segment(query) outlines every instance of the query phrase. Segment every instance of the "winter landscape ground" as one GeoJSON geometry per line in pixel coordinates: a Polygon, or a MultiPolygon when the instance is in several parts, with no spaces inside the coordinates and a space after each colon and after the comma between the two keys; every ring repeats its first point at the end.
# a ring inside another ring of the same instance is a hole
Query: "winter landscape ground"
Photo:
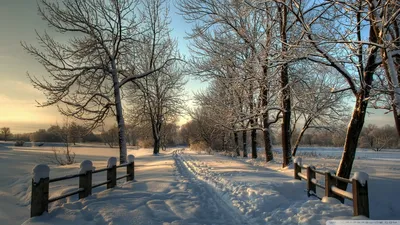
{"type": "MultiPolygon", "coordinates": [[[[330,219],[366,219],[362,217],[353,218],[351,203],[342,204],[329,200],[323,202],[314,197],[308,198],[305,191],[305,182],[293,180],[293,170],[289,168],[281,169],[279,159],[274,162],[265,164],[262,158],[256,160],[231,157],[217,154],[211,155],[190,151],[186,148],[171,148],[154,157],[151,149],[130,149],[128,153],[136,156],[136,173],[135,182],[121,182],[116,189],[105,190],[105,186],[95,189],[92,196],[79,200],[75,197],[57,201],[49,206],[49,212],[39,217],[29,219],[31,172],[33,167],[51,153],[52,146],[32,147],[15,147],[10,143],[0,143],[0,224],[24,224],[28,225],[49,224],[228,224],[323,224],[330,219]]],[[[371,219],[400,219],[399,193],[400,187],[400,152],[386,150],[378,153],[367,150],[359,150],[353,171],[365,171],[370,175],[369,186],[370,209],[371,219]]],[[[304,163],[314,165],[320,169],[335,169],[339,160],[340,150],[333,148],[303,148],[299,150],[304,163]]],[[[79,162],[85,159],[92,160],[96,168],[105,168],[108,157],[118,156],[118,149],[80,144],[73,148],[79,162]]],[[[78,180],[70,180],[65,182],[59,182],[50,187],[50,197],[58,196],[77,187],[78,180]]],[[[77,173],[80,163],[68,166],[51,166],[50,177],[54,177],[77,173]]],[[[105,181],[105,174],[93,177],[93,183],[105,181]]]]}

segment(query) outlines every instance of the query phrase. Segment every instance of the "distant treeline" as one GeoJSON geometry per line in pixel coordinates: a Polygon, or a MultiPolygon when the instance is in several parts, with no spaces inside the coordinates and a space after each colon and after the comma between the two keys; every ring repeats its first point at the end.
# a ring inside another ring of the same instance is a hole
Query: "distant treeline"
{"type": "MultiPolygon", "coordinates": [[[[234,151],[234,137],[230,135],[222,130],[218,130],[210,123],[203,123],[202,121],[194,120],[183,125],[180,129],[180,133],[182,138],[182,142],[191,146],[195,146],[199,145],[202,149],[209,147],[214,150],[219,151],[234,151]]],[[[379,151],[386,148],[389,149],[396,149],[400,148],[400,139],[396,132],[396,128],[390,125],[386,125],[381,127],[371,124],[363,127],[363,129],[358,143],[358,147],[372,149],[376,151],[379,151]]],[[[300,143],[300,146],[310,146],[343,147],[345,140],[347,127],[344,125],[334,127],[327,127],[319,129],[311,129],[305,133],[300,143]]],[[[281,145],[281,138],[279,129],[275,127],[270,130],[271,134],[271,140],[273,145],[281,145]]],[[[258,147],[263,147],[262,131],[260,129],[257,133],[257,138],[256,142],[258,147]]],[[[292,143],[295,143],[297,135],[301,130],[294,130],[291,135],[292,137],[292,143]]],[[[238,142],[243,144],[243,136],[238,134],[238,142]]],[[[247,142],[250,142],[250,131],[247,131],[247,142]]]]}
{"type": "MultiPolygon", "coordinates": [[[[56,124],[47,129],[40,129],[34,133],[16,134],[9,134],[7,140],[15,141],[20,140],[27,142],[63,142],[66,140],[71,143],[83,143],[94,142],[103,143],[111,147],[118,146],[118,134],[117,127],[113,127],[100,133],[96,134],[88,131],[82,126],[72,123],[70,125],[61,127],[56,124]]],[[[180,127],[172,123],[165,124],[162,131],[162,146],[191,145],[196,143],[203,142],[205,147],[208,146],[215,150],[229,150],[233,145],[232,137],[226,136],[220,136],[214,130],[200,129],[194,121],[190,121],[180,127]],[[208,134],[210,138],[206,138],[208,134]]],[[[364,127],[358,145],[359,147],[372,149],[378,151],[385,148],[400,148],[400,138],[396,135],[396,131],[395,127],[387,125],[381,127],[371,124],[364,127]]],[[[346,127],[338,127],[329,129],[314,129],[305,134],[299,146],[329,146],[342,147],[344,142],[345,137],[346,127]]],[[[129,145],[144,147],[152,147],[153,145],[150,123],[139,126],[126,125],[126,140],[129,145]]],[[[272,129],[272,144],[279,145],[281,140],[280,133],[272,129]]],[[[257,143],[259,147],[263,146],[261,131],[257,131],[261,134],[257,136],[257,143]]],[[[295,137],[298,131],[294,131],[292,136],[295,137]]],[[[0,140],[4,140],[4,136],[0,135],[0,140]]],[[[239,141],[242,142],[242,136],[239,136],[239,141]]],[[[297,141],[293,138],[292,142],[297,141]]],[[[250,138],[248,134],[247,138],[250,138]]]]}
{"type": "MultiPolygon", "coordinates": [[[[63,126],[55,125],[50,126],[48,129],[40,129],[32,133],[16,134],[8,133],[5,139],[3,135],[0,136],[0,140],[11,141],[36,142],[54,142],[63,143],[67,141],[70,143],[85,143],[92,142],[103,143],[111,147],[118,147],[118,131],[116,126],[110,128],[106,130],[105,129],[100,133],[94,133],[88,130],[84,127],[73,122],[68,124],[64,124],[63,126]]],[[[144,123],[140,125],[126,125],[126,140],[129,145],[144,147],[153,147],[153,142],[151,130],[151,125],[148,123],[144,123]]],[[[180,138],[179,127],[173,123],[165,123],[162,129],[161,140],[163,147],[182,144],[182,138],[180,138]]],[[[8,132],[12,130],[8,128],[8,132]]]]}
{"type": "Polygon", "coordinates": [[[8,140],[16,141],[33,142],[64,142],[67,140],[71,143],[99,142],[103,141],[100,134],[94,134],[93,132],[89,131],[84,127],[75,123],[70,123],[72,124],[65,125],[61,127],[58,125],[54,125],[50,126],[47,130],[45,129],[40,129],[35,132],[31,133],[15,134],[11,134],[8,140]]]}

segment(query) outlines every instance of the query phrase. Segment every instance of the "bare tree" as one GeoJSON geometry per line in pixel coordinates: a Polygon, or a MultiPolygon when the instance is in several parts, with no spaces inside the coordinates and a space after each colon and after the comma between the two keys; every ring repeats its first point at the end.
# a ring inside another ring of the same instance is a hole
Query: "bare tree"
{"type": "Polygon", "coordinates": [[[308,61],[307,65],[301,64],[297,64],[297,68],[293,69],[292,73],[296,74],[299,81],[292,85],[293,104],[292,109],[293,113],[291,135],[295,140],[292,150],[292,155],[295,156],[298,147],[306,131],[310,129],[324,129],[334,131],[334,126],[342,121],[346,116],[348,109],[344,100],[348,96],[346,92],[332,93],[332,91],[342,89],[345,84],[335,70],[325,66],[316,64],[308,61]],[[300,131],[296,137],[293,135],[300,123],[301,124],[300,131]]]}
{"type": "Polygon", "coordinates": [[[54,147],[52,149],[53,154],[49,156],[44,157],[44,160],[50,163],[63,166],[66,165],[70,165],[75,163],[75,154],[71,149],[70,144],[72,132],[72,123],[70,123],[68,118],[66,118],[61,128],[59,125],[52,126],[53,129],[51,129],[52,134],[56,136],[61,140],[64,145],[61,150],[54,147]]]}
{"type": "Polygon", "coordinates": [[[141,73],[135,64],[135,52],[142,43],[136,37],[148,28],[142,26],[143,15],[138,14],[139,2],[127,0],[104,1],[92,0],[85,1],[75,0],[64,0],[60,3],[46,0],[40,0],[38,7],[39,14],[56,32],[73,36],[66,42],[58,42],[47,33],[41,34],[37,33],[40,48],[23,43],[22,46],[44,66],[50,76],[41,80],[31,75],[29,77],[35,88],[44,92],[48,101],[38,104],[43,107],[53,105],[57,105],[62,115],[71,116],[89,123],[91,128],[97,127],[108,115],[115,115],[118,127],[118,131],[121,163],[126,161],[126,152],[125,125],[122,107],[121,94],[121,89],[126,83],[146,76],[159,70],[167,64],[168,60],[157,68],[153,67],[141,73]]]}
{"type": "Polygon", "coordinates": [[[101,137],[105,145],[107,144],[110,148],[112,148],[116,145],[118,144],[118,128],[115,126],[113,127],[106,131],[105,131],[103,126],[103,130],[101,134],[101,137]]]}
{"type": "Polygon", "coordinates": [[[11,135],[11,131],[9,127],[4,127],[0,129],[1,131],[2,137],[3,135],[3,140],[6,142],[11,135]]]}
{"type": "Polygon", "coordinates": [[[387,82],[385,90],[390,96],[390,100],[387,109],[393,111],[393,113],[398,135],[400,136],[400,72],[400,21],[400,3],[394,0],[380,1],[374,1],[368,0],[367,2],[369,11],[368,16],[370,20],[371,27],[376,35],[376,44],[378,48],[379,46],[382,65],[387,82]]]}
{"type": "MultiPolygon", "coordinates": [[[[342,157],[336,175],[347,178],[349,178],[354,160],[358,142],[364,123],[367,111],[368,103],[371,97],[371,91],[373,84],[374,75],[378,67],[381,63],[378,55],[379,47],[377,30],[373,28],[373,18],[367,19],[373,15],[376,9],[373,4],[368,4],[367,2],[359,0],[360,1],[326,1],[320,2],[316,1],[309,4],[304,4],[297,2],[289,6],[291,10],[303,27],[303,36],[309,40],[309,44],[315,49],[315,53],[309,54],[308,59],[331,67],[337,70],[347,83],[347,87],[340,90],[334,90],[335,93],[346,91],[350,91],[355,97],[355,105],[347,130],[342,157]],[[363,37],[362,29],[369,31],[368,37],[363,37]]],[[[346,190],[347,184],[340,182],[339,188],[346,190]]]]}
{"type": "Polygon", "coordinates": [[[151,71],[159,67],[163,68],[144,78],[133,82],[131,91],[129,93],[129,101],[132,105],[131,110],[135,121],[150,121],[154,143],[153,144],[153,153],[158,154],[161,146],[162,128],[165,123],[172,121],[180,114],[183,107],[183,90],[185,83],[182,65],[176,62],[167,66],[163,66],[167,60],[171,58],[179,58],[177,47],[177,42],[170,37],[170,19],[168,15],[169,7],[165,0],[155,0],[151,1],[143,1],[144,12],[146,20],[145,24],[150,28],[140,36],[144,43],[138,51],[139,54],[137,63],[139,71],[151,71]]]}
{"type": "Polygon", "coordinates": [[[369,124],[368,126],[364,127],[361,136],[360,141],[360,145],[358,146],[365,148],[369,148],[375,151],[380,151],[385,148],[397,148],[398,146],[399,141],[399,137],[395,135],[392,135],[396,132],[396,128],[388,125],[381,127],[379,127],[373,124],[369,124]]]}

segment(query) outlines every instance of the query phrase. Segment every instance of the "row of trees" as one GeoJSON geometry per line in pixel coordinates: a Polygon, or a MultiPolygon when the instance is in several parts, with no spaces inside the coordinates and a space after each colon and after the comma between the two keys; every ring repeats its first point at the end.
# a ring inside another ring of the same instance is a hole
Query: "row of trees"
{"type": "Polygon", "coordinates": [[[4,140],[6,141],[10,140],[14,141],[33,142],[49,142],[70,143],[74,144],[78,143],[93,142],[101,142],[102,140],[100,136],[96,135],[85,127],[74,122],[69,123],[65,123],[61,126],[59,125],[53,125],[46,129],[40,129],[32,133],[11,134],[11,129],[7,127],[7,136],[2,135],[4,140]]]}
{"type": "MultiPolygon", "coordinates": [[[[221,130],[217,130],[213,125],[207,126],[204,124],[200,124],[201,120],[193,120],[183,125],[178,133],[180,142],[174,142],[186,145],[195,146],[199,145],[212,148],[215,151],[222,151],[236,153],[237,148],[236,148],[234,136],[221,130]]],[[[326,129],[311,129],[304,134],[299,144],[298,141],[298,136],[301,131],[300,129],[296,129],[292,134],[291,145],[318,147],[342,147],[346,137],[346,125],[337,126],[333,126],[326,129]]],[[[380,151],[383,149],[396,149],[400,148],[400,136],[394,135],[396,132],[396,128],[392,126],[386,125],[382,127],[378,127],[372,123],[362,129],[358,146],[359,148],[370,149],[376,151],[380,151]]],[[[270,141],[274,146],[281,145],[281,134],[279,131],[278,126],[273,126],[270,130],[270,141]]],[[[257,135],[256,144],[257,148],[264,147],[263,130],[257,130],[257,135]]],[[[245,135],[246,140],[244,142],[242,134],[237,137],[237,142],[241,143],[245,142],[247,143],[251,141],[249,135],[245,135]]]]}
{"type": "Polygon", "coordinates": [[[347,119],[348,126],[344,136],[343,153],[336,175],[349,178],[368,107],[384,108],[393,112],[397,130],[400,134],[399,118],[400,94],[399,84],[400,44],[400,5],[396,0],[378,1],[321,1],[273,0],[269,1],[189,0],[180,0],[179,7],[185,19],[194,24],[190,37],[194,54],[191,65],[197,76],[212,83],[207,91],[197,94],[197,100],[200,106],[191,114],[203,140],[209,143],[210,137],[217,137],[224,145],[226,138],[232,138],[238,156],[240,145],[243,150],[243,156],[247,157],[246,136],[250,132],[252,157],[257,158],[256,144],[257,130],[262,130],[267,162],[272,160],[271,143],[271,126],[280,121],[280,134],[283,153],[283,166],[287,166],[296,152],[297,145],[309,129],[328,129],[333,124],[343,123],[347,119]],[[353,113],[349,113],[346,102],[354,102],[353,113]],[[301,127],[293,146],[291,141],[298,127],[301,127]],[[243,144],[237,143],[241,132],[243,144]]]}

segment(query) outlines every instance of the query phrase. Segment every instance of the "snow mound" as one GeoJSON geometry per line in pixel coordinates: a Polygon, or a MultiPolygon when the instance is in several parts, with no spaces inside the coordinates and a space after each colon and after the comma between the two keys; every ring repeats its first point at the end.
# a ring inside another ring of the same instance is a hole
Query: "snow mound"
{"type": "Polygon", "coordinates": [[[337,199],[332,197],[328,197],[324,196],[321,201],[324,203],[335,204],[341,204],[341,202],[337,199]]]}
{"type": "Polygon", "coordinates": [[[134,157],[135,159],[134,155],[128,155],[127,159],[128,157],[128,163],[130,163],[134,162],[134,157]]]}
{"type": "Polygon", "coordinates": [[[107,164],[107,168],[111,168],[115,166],[116,166],[117,162],[117,158],[115,157],[110,157],[108,160],[107,164]]]}
{"type": "Polygon", "coordinates": [[[88,171],[94,170],[93,169],[93,165],[92,161],[88,160],[85,160],[81,162],[80,166],[80,170],[79,172],[80,174],[85,173],[88,171]]]}
{"type": "Polygon", "coordinates": [[[50,169],[47,164],[41,164],[37,165],[33,168],[32,173],[34,182],[37,183],[41,180],[40,179],[48,178],[49,177],[50,169]]]}
{"type": "Polygon", "coordinates": [[[302,159],[300,157],[296,157],[293,161],[295,163],[299,165],[302,165],[302,159]]]}
{"type": "Polygon", "coordinates": [[[369,177],[367,173],[363,172],[355,172],[351,180],[355,179],[356,180],[360,182],[362,186],[364,186],[368,180],[369,177]]]}

